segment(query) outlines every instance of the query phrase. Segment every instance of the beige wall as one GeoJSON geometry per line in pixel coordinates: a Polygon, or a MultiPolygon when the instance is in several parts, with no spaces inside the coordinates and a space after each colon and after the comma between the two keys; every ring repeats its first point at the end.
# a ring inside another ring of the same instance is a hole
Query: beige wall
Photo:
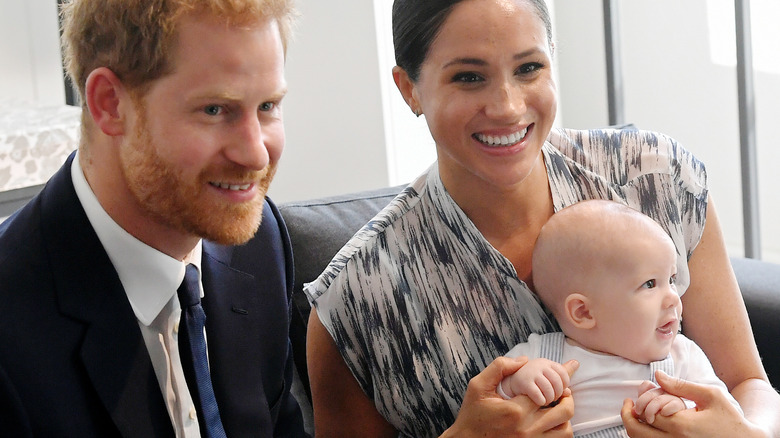
{"type": "MultiPolygon", "coordinates": [[[[743,255],[742,210],[736,68],[712,62],[709,37],[708,1],[682,2],[675,0],[619,2],[621,28],[626,120],[642,128],[660,131],[672,135],[706,164],[710,187],[731,255],[743,255]]],[[[607,122],[604,74],[603,34],[600,20],[602,0],[555,0],[558,23],[561,104],[565,109],[563,125],[574,127],[598,126],[607,122]]],[[[763,258],[780,263],[780,205],[774,187],[780,186],[780,173],[773,168],[780,160],[780,149],[776,147],[774,127],[780,117],[780,75],[763,71],[755,71],[758,162],[758,170],[763,258]]],[[[734,31],[723,27],[714,32],[726,33],[734,31]]]]}

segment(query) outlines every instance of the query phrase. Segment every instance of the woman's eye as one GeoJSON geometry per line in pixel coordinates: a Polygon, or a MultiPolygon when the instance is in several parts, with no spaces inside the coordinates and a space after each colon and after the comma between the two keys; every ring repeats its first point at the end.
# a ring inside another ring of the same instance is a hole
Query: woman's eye
{"type": "Polygon", "coordinates": [[[276,105],[272,102],[265,102],[259,106],[259,110],[265,112],[270,111],[274,109],[276,105]]]}
{"type": "Polygon", "coordinates": [[[204,108],[204,113],[211,116],[215,116],[221,114],[222,110],[222,107],[218,105],[209,105],[204,108]]]}
{"type": "Polygon", "coordinates": [[[533,63],[527,63],[520,66],[517,70],[519,74],[528,74],[536,71],[542,68],[543,64],[535,62],[531,62],[533,63]]]}
{"type": "Polygon", "coordinates": [[[453,78],[453,82],[474,83],[482,81],[482,77],[475,73],[458,73],[453,78]]]}
{"type": "Polygon", "coordinates": [[[654,279],[652,279],[647,281],[643,284],[644,289],[645,288],[651,289],[656,287],[656,280],[654,279]]]}

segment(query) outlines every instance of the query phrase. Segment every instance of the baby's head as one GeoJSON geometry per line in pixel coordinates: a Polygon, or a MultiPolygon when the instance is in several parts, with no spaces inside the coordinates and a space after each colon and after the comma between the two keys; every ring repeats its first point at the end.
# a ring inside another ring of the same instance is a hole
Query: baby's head
{"type": "Polygon", "coordinates": [[[613,201],[591,200],[574,204],[554,214],[541,230],[533,253],[532,270],[533,283],[539,297],[555,316],[566,336],[589,350],[621,356],[640,364],[663,359],[668,354],[679,327],[682,307],[675,285],[677,256],[673,241],[656,222],[639,212],[613,201]]]}

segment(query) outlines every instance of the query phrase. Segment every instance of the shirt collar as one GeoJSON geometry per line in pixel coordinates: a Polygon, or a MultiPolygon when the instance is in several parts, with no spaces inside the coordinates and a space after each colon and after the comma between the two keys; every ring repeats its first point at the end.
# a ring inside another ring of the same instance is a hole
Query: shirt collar
{"type": "MultiPolygon", "coordinates": [[[[77,196],[82,205],[91,224],[118,274],[136,318],[148,327],[176,292],[184,277],[185,263],[167,255],[145,244],[126,231],[113,220],[103,208],[86,180],[79,162],[78,151],[71,166],[71,175],[77,196]]],[[[185,261],[195,265],[201,273],[202,243],[200,239],[185,261]]]]}

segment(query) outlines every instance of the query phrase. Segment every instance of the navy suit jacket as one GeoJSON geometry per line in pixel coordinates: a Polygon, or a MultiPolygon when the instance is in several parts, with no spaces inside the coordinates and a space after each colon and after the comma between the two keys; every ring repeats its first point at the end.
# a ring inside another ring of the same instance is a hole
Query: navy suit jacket
{"type": "MultiPolygon", "coordinates": [[[[0,436],[91,437],[154,437],[175,436],[139,326],[116,272],[88,220],[70,181],[72,155],[39,195],[0,226],[0,436]]],[[[293,282],[291,246],[284,222],[271,201],[265,203],[261,228],[249,243],[231,248],[204,241],[202,263],[209,356],[214,389],[227,436],[304,436],[300,410],[290,391],[294,363],[289,342],[290,298],[293,282]]]]}

